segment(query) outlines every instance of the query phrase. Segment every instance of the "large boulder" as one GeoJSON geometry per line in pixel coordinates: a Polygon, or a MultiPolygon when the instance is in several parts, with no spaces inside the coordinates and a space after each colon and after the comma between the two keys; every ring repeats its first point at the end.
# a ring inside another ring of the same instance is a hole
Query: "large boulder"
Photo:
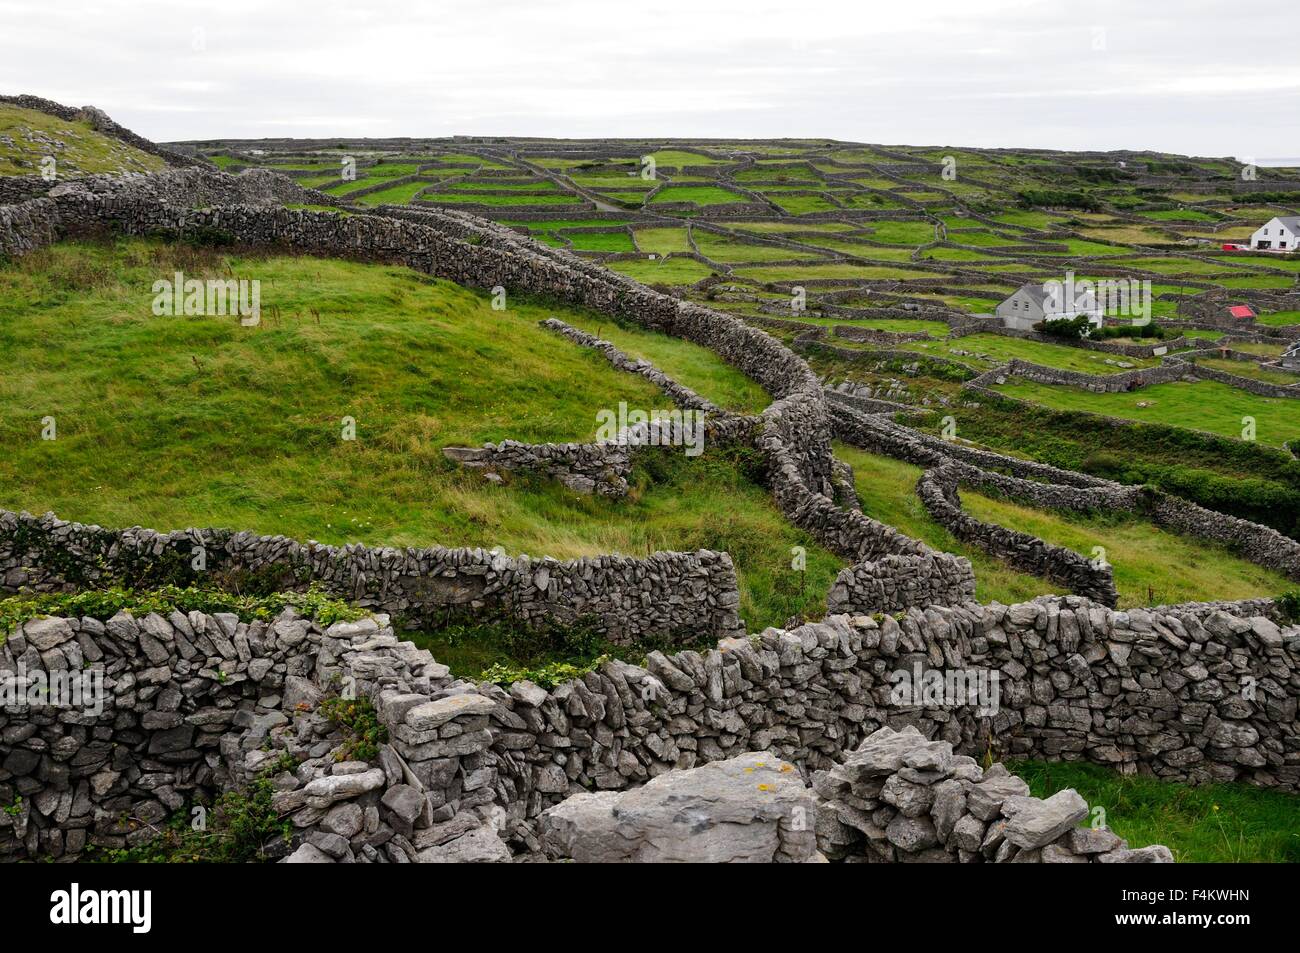
{"type": "Polygon", "coordinates": [[[815,843],[815,802],[795,766],[768,752],[756,752],[690,769],[668,772],[631,791],[576,794],[542,814],[538,829],[548,855],[589,863],[660,862],[806,862],[820,860],[815,843]]]}

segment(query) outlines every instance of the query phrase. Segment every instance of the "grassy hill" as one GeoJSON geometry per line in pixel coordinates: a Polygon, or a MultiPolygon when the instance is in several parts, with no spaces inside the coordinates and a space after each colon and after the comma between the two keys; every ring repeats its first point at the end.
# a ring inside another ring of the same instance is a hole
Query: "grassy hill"
{"type": "MultiPolygon", "coordinates": [[[[296,257],[269,257],[135,239],[100,243],[67,243],[0,266],[0,505],[110,526],[222,526],[334,543],[503,546],[508,552],[561,557],[707,547],[731,552],[743,579],[742,611],[752,629],[781,622],[797,611],[819,612],[839,561],[785,521],[754,476],[758,460],[746,455],[648,453],[628,500],[580,498],[552,481],[516,476],[497,488],[444,459],[441,448],[511,438],[529,441],[591,440],[602,407],[669,408],[668,400],[642,378],[616,371],[600,356],[536,325],[549,315],[594,328],[596,316],[512,299],[507,312],[493,311],[487,296],[403,268],[296,257]],[[151,312],[153,282],[178,271],[190,279],[217,276],[261,281],[262,325],[242,328],[237,317],[157,317],[151,312]],[[807,584],[788,570],[792,545],[809,548],[807,584]],[[42,418],[56,419],[57,439],[41,440],[42,418]],[[342,418],[355,418],[357,440],[342,440],[342,418]],[[716,518],[723,499],[729,519],[716,518]]],[[[717,403],[740,410],[762,408],[766,395],[740,373],[696,345],[643,331],[605,328],[717,403]]]]}
{"type": "Polygon", "coordinates": [[[100,173],[118,173],[159,171],[166,167],[165,161],[93,129],[88,122],[70,122],[42,112],[0,103],[0,175],[28,175],[41,173],[41,160],[47,156],[55,157],[57,174],[61,176],[100,173]]]}

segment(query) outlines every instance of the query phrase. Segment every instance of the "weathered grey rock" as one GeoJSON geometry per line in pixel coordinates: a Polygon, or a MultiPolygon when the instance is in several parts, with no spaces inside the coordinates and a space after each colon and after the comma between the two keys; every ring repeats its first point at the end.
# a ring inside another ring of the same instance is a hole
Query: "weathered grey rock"
{"type": "Polygon", "coordinates": [[[419,851],[417,858],[418,863],[509,863],[512,859],[509,849],[494,830],[484,826],[464,834],[444,844],[428,847],[419,851]]]}
{"type": "Polygon", "coordinates": [[[578,794],[541,814],[538,831],[549,854],[586,863],[615,862],[805,862],[813,859],[816,849],[814,833],[815,803],[793,766],[769,752],[758,752],[662,775],[631,791],[578,794]]]}
{"type": "Polygon", "coordinates": [[[61,618],[39,618],[30,620],[22,626],[23,635],[37,650],[46,651],[75,638],[75,633],[67,621],[61,618]]]}
{"type": "Polygon", "coordinates": [[[1028,784],[1022,779],[1013,775],[988,777],[972,787],[967,794],[967,808],[976,818],[988,822],[1001,814],[1003,804],[1008,798],[1028,796],[1030,791],[1028,784]]]}
{"type": "Polygon", "coordinates": [[[281,863],[297,864],[302,863],[334,863],[335,859],[310,842],[304,842],[292,853],[283,859],[281,863]]]}
{"type": "Polygon", "coordinates": [[[489,714],[495,707],[494,703],[489,699],[477,694],[460,694],[439,699],[415,706],[407,711],[404,721],[407,726],[418,731],[426,731],[440,727],[455,718],[489,714]]]}
{"type": "Polygon", "coordinates": [[[385,782],[385,776],[382,769],[374,768],[359,774],[333,775],[316,779],[305,785],[304,792],[307,806],[319,809],[327,809],[339,801],[349,799],[382,787],[385,782]]]}
{"type": "Polygon", "coordinates": [[[1088,816],[1088,803],[1073,789],[1064,789],[1046,799],[1027,797],[1009,797],[1002,803],[1002,812],[1009,820],[1006,832],[1006,840],[1023,849],[1040,848],[1054,841],[1088,816]]]}
{"type": "Polygon", "coordinates": [[[1163,845],[1152,845],[1147,847],[1137,849],[1119,848],[1103,854],[1097,855],[1097,861],[1103,863],[1173,863],[1174,859],[1171,851],[1163,845]]]}

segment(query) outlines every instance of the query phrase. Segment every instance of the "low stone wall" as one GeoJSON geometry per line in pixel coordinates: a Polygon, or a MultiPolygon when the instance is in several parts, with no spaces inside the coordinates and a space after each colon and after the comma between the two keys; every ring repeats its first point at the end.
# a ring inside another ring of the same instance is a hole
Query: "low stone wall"
{"type": "Polygon", "coordinates": [[[1217,368],[1212,368],[1194,360],[1182,361],[1176,358],[1170,361],[1180,363],[1188,368],[1188,372],[1196,377],[1216,381],[1261,396],[1273,398],[1294,399],[1300,398],[1300,384],[1280,385],[1242,375],[1233,374],[1217,368]]]}
{"type": "Polygon", "coordinates": [[[632,466],[631,449],[627,444],[602,443],[531,444],[508,440],[478,448],[445,447],[444,455],[466,467],[483,471],[489,479],[501,480],[498,471],[520,471],[540,474],[556,480],[577,493],[619,497],[626,496],[632,466]]]}
{"type": "MultiPolygon", "coordinates": [[[[854,349],[826,343],[826,328],[815,327],[795,338],[792,344],[795,349],[803,353],[821,354],[857,363],[899,361],[908,364],[927,364],[951,369],[965,375],[975,375],[970,365],[952,359],[927,352],[880,347],[854,349]]],[[[973,378],[966,386],[976,383],[973,378]]]]}
{"type": "Polygon", "coordinates": [[[961,461],[986,471],[1003,471],[1023,480],[1079,488],[1105,488],[1119,486],[1109,481],[1081,473],[978,449],[942,439],[896,422],[886,415],[863,412],[834,391],[826,391],[831,403],[836,436],[863,449],[893,457],[924,467],[936,466],[950,460],[961,461]]]}
{"type": "Polygon", "coordinates": [[[1293,580],[1300,580],[1300,542],[1269,527],[1207,509],[1184,499],[1158,491],[1143,489],[1140,510],[1156,524],[1179,533],[1224,546],[1258,565],[1273,569],[1293,580]]]}
{"type": "Polygon", "coordinates": [[[1097,393],[1115,393],[1131,391],[1148,385],[1182,380],[1192,375],[1190,368],[1182,362],[1172,362],[1154,367],[1122,371],[1111,374],[1097,375],[1044,366],[1013,358],[1006,366],[992,370],[967,383],[967,387],[987,386],[987,382],[1001,376],[1017,376],[1036,383],[1068,386],[1087,390],[1097,393]]]}
{"type": "Polygon", "coordinates": [[[38,175],[18,176],[8,176],[0,176],[0,206],[16,204],[44,196],[57,184],[57,180],[47,180],[38,175]]]}
{"type": "Polygon", "coordinates": [[[1059,583],[1070,591],[1110,607],[1118,605],[1118,595],[1110,565],[1097,565],[1073,550],[1051,544],[1030,534],[981,521],[963,512],[958,491],[959,470],[950,464],[924,472],[917,484],[917,493],[928,514],[959,539],[974,545],[1018,570],[1059,583]]]}
{"type": "MultiPolygon", "coordinates": [[[[974,576],[969,561],[964,558],[932,550],[914,555],[888,555],[856,563],[838,574],[827,597],[827,612],[834,614],[861,612],[892,612],[906,607],[939,604],[948,605],[971,599],[974,595],[974,576]]],[[[875,522],[855,512],[858,521],[875,522]]]]}
{"type": "Polygon", "coordinates": [[[886,726],[872,733],[842,764],[813,776],[813,786],[817,796],[817,845],[825,858],[838,861],[938,863],[1173,863],[1172,852],[1159,844],[1135,850],[1105,825],[1079,827],[1090,816],[1089,805],[1074,789],[1065,789],[1044,800],[1030,796],[1029,786],[999,763],[983,771],[973,757],[955,754],[947,741],[930,741],[909,725],[897,732],[886,726]]]}
{"type": "MultiPolygon", "coordinates": [[[[287,612],[271,622],[242,622],[231,614],[29,620],[0,646],[0,679],[28,684],[52,673],[102,673],[101,708],[72,711],[35,703],[6,707],[0,718],[0,797],[17,810],[0,812],[0,853],[8,857],[75,856],[87,842],[113,848],[148,840],[156,824],[190,800],[270,771],[277,789],[274,805],[295,826],[296,859],[399,859],[449,860],[468,853],[502,853],[496,831],[528,851],[540,849],[529,820],[574,793],[634,788],[654,776],[755,751],[769,751],[807,771],[829,769],[879,728],[913,726],[927,738],[949,743],[958,754],[1094,761],[1189,782],[1242,780],[1291,791],[1300,790],[1300,629],[1275,625],[1268,601],[1180,606],[1118,613],[1076,596],[1020,604],[915,608],[895,616],[835,616],[794,629],[725,638],[710,652],[650,653],[643,667],[615,660],[549,691],[526,681],[503,687],[454,680],[429,654],[394,638],[383,617],[324,629],[287,612]],[[372,763],[345,760],[348,751],[319,706],[329,691],[370,697],[389,736],[372,763]]],[[[927,747],[941,764],[916,764],[914,771],[940,770],[944,752],[927,747]]]]}
{"type": "Polygon", "coordinates": [[[998,323],[983,322],[954,328],[949,337],[955,338],[978,333],[985,333],[1089,350],[1129,357],[1148,358],[1158,356],[1155,352],[1165,353],[1180,348],[1194,346],[1193,341],[1182,336],[1165,340],[1152,339],[1150,344],[1128,344],[1107,340],[1093,340],[1088,338],[1066,339],[1031,330],[1024,330],[1008,328],[998,323]]]}
{"type": "Polygon", "coordinates": [[[516,558],[478,548],[370,548],[357,544],[337,547],[219,529],[192,529],[164,533],[138,528],[113,530],[62,521],[49,514],[41,517],[0,511],[0,591],[69,591],[120,580],[142,584],[247,575],[274,582],[277,589],[302,589],[314,582],[335,596],[395,615],[409,625],[444,621],[449,615],[506,616],[530,625],[587,621],[613,641],[632,642],[642,638],[731,634],[739,628],[737,578],[729,555],[705,550],[688,553],[660,552],[641,559],[613,555],[567,560],[516,558]],[[201,552],[203,569],[192,568],[201,552]]]}
{"type": "Polygon", "coordinates": [[[61,220],[56,204],[48,199],[34,199],[20,204],[0,206],[0,257],[17,257],[54,243],[60,236],[61,220]]]}
{"type": "Polygon", "coordinates": [[[915,341],[927,340],[931,337],[925,332],[897,332],[845,325],[835,325],[832,330],[835,337],[861,343],[883,344],[887,345],[915,341]]]}

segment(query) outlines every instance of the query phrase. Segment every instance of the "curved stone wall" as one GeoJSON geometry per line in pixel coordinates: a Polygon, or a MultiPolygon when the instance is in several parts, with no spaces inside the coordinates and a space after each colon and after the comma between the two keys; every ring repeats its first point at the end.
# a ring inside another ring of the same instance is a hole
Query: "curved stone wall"
{"type": "MultiPolygon", "coordinates": [[[[837,436],[850,444],[928,468],[932,491],[921,495],[933,515],[964,539],[981,546],[990,536],[978,527],[988,527],[961,514],[953,480],[1029,506],[1084,513],[1093,512],[1133,514],[1178,533],[1226,547],[1254,563],[1278,571],[1295,580],[1300,580],[1300,542],[1268,527],[1201,507],[1186,500],[1143,487],[1131,486],[940,440],[890,419],[890,413],[865,413],[833,392],[829,392],[837,436]],[[944,473],[940,485],[952,487],[952,495],[938,491],[933,474],[944,473]]],[[[1015,545],[1029,545],[1036,550],[1060,548],[1020,533],[1023,538],[1008,551],[999,546],[994,554],[1015,558],[1015,545]]],[[[1050,576],[1065,583],[1065,575],[1050,576]]],[[[1098,593],[1102,602],[1114,603],[1098,593]]]]}
{"type": "Polygon", "coordinates": [[[917,493],[930,516],[961,540],[974,545],[1018,570],[1059,583],[1070,591],[1110,607],[1118,605],[1118,595],[1110,565],[1097,565],[1073,550],[1048,543],[1030,534],[978,520],[962,511],[958,488],[961,477],[958,468],[949,464],[925,472],[917,483],[917,493]]]}

